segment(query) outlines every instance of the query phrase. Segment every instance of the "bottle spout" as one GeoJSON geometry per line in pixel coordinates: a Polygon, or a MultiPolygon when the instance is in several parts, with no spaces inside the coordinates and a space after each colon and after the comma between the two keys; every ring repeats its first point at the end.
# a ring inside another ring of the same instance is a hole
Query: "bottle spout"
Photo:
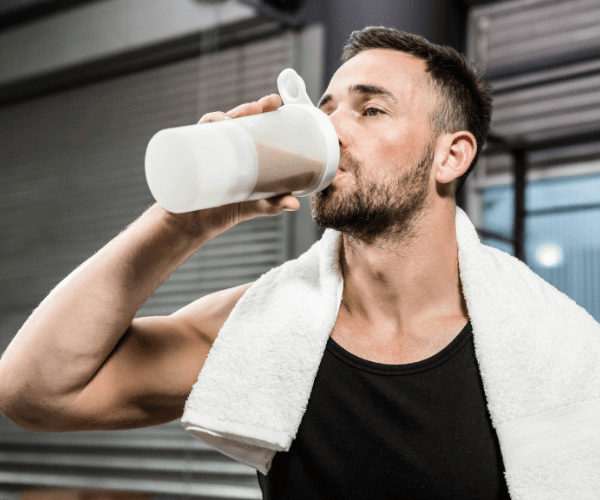
{"type": "Polygon", "coordinates": [[[284,104],[308,104],[314,106],[310,98],[306,92],[306,88],[305,83],[301,77],[291,68],[285,68],[279,75],[277,81],[278,90],[284,104]]]}

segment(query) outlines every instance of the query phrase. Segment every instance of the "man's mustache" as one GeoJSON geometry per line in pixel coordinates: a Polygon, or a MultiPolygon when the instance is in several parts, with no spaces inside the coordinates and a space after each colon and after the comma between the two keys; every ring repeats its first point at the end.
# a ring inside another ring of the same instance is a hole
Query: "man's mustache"
{"type": "Polygon", "coordinates": [[[351,173],[355,173],[358,168],[358,163],[355,158],[354,158],[348,153],[342,150],[340,152],[340,157],[339,166],[344,170],[351,173]]]}

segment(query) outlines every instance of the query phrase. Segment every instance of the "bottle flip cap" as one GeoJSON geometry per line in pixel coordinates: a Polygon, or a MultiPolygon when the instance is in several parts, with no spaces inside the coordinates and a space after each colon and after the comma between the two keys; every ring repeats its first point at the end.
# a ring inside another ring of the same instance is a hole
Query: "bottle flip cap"
{"type": "Polygon", "coordinates": [[[291,68],[286,68],[279,75],[277,79],[278,90],[284,104],[287,106],[293,105],[303,109],[310,113],[316,121],[322,132],[325,140],[327,155],[327,159],[323,176],[318,186],[313,192],[319,192],[329,185],[335,176],[338,169],[340,156],[340,150],[338,137],[335,129],[328,116],[316,107],[315,107],[307,93],[305,83],[301,77],[291,68]]]}

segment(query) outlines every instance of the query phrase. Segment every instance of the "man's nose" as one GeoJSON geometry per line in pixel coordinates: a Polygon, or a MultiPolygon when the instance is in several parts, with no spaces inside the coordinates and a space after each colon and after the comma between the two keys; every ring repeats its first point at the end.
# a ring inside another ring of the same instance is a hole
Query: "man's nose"
{"type": "Polygon", "coordinates": [[[338,140],[341,147],[347,147],[349,140],[348,121],[348,117],[344,116],[344,112],[339,106],[332,112],[328,116],[335,129],[338,136],[338,140]]]}

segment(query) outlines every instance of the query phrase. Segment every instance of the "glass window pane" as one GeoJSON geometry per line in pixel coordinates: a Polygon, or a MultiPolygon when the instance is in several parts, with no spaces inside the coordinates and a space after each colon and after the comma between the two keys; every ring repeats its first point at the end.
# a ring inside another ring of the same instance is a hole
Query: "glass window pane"
{"type": "Polygon", "coordinates": [[[568,207],[573,205],[590,204],[600,203],[600,175],[594,174],[582,176],[562,178],[555,178],[529,182],[527,186],[526,197],[526,210],[535,210],[559,207],[568,207]]]}
{"type": "Polygon", "coordinates": [[[526,226],[526,258],[528,266],[542,278],[570,297],[579,305],[588,311],[598,322],[600,319],[600,175],[595,175],[530,182],[527,187],[527,210],[597,204],[597,208],[536,215],[532,214],[527,217],[526,226]]]}
{"type": "MultiPolygon", "coordinates": [[[[590,313],[596,320],[600,322],[600,174],[573,177],[547,179],[529,182],[526,188],[526,206],[528,211],[555,208],[575,208],[563,212],[528,216],[525,223],[525,248],[527,265],[543,279],[571,298],[590,313]],[[587,209],[577,209],[577,205],[598,205],[587,209]]],[[[514,191],[512,185],[487,187],[482,193],[483,201],[482,228],[509,238],[513,236],[514,210],[514,191]]],[[[492,238],[482,238],[482,243],[514,255],[512,244],[492,238]]]]}
{"type": "MultiPolygon", "coordinates": [[[[483,202],[482,228],[508,238],[512,238],[514,217],[514,192],[511,184],[486,188],[482,194],[483,202]]],[[[499,249],[511,255],[515,255],[513,245],[504,241],[492,238],[482,238],[482,243],[489,246],[499,249]]]]}

